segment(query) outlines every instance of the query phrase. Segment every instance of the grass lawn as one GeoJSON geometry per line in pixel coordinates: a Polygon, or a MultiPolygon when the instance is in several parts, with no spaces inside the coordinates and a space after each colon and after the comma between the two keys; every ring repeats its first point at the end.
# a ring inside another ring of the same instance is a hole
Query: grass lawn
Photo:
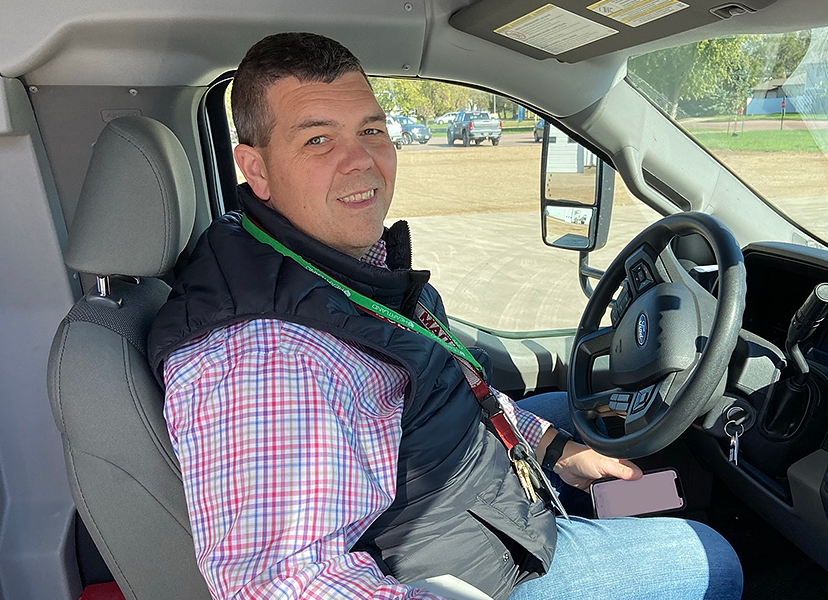
{"type": "Polygon", "coordinates": [[[706,147],[712,149],[725,149],[739,151],[766,151],[773,152],[786,151],[809,152],[819,152],[820,149],[809,131],[805,129],[799,130],[772,130],[744,131],[735,136],[726,132],[704,132],[692,133],[693,137],[706,147]]]}

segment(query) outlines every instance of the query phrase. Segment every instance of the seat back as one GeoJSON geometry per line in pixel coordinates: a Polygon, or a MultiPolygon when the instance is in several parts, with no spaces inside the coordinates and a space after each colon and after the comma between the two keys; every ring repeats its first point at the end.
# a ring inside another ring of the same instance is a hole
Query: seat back
{"type": "Polygon", "coordinates": [[[98,286],[76,303],[59,327],[50,353],[48,378],[49,394],[55,421],[61,433],[71,491],[80,516],[127,599],[173,598],[182,600],[210,598],[206,585],[197,568],[180,470],[168,436],[163,415],[164,396],[146,361],[146,339],[152,320],[169,293],[169,287],[157,277],[170,271],[192,232],[196,196],[192,174],[183,147],[171,131],[156,121],[143,117],[126,117],[109,122],[97,141],[69,235],[64,259],[69,267],[98,277],[98,286]]]}

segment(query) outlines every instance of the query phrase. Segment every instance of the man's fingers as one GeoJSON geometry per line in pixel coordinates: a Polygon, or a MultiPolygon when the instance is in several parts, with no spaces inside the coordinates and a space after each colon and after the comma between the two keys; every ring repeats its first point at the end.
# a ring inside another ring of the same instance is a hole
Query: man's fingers
{"type": "Polygon", "coordinates": [[[643,472],[636,464],[631,461],[623,458],[620,462],[631,469],[634,473],[631,479],[638,479],[643,476],[643,472]]]}
{"type": "Polygon", "coordinates": [[[611,460],[610,463],[612,466],[610,470],[612,470],[606,474],[625,480],[635,480],[642,477],[643,473],[639,467],[629,460],[623,459],[618,460],[611,460]]]}

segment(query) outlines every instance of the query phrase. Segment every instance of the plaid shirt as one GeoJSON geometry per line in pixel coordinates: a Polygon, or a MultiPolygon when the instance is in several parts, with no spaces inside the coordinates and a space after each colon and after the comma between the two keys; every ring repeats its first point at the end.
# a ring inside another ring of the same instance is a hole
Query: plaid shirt
{"type": "MultiPolygon", "coordinates": [[[[165,363],[166,398],[165,412],[172,443],[181,464],[198,565],[214,598],[394,599],[411,598],[434,600],[436,596],[400,583],[383,574],[367,553],[349,553],[352,546],[394,499],[403,404],[408,375],[403,369],[380,362],[327,333],[278,320],[254,320],[218,329],[177,350],[165,363]]],[[[530,444],[536,446],[548,423],[531,414],[516,408],[510,399],[496,392],[530,444]]],[[[385,248],[380,240],[362,260],[384,267],[385,248]]]]}

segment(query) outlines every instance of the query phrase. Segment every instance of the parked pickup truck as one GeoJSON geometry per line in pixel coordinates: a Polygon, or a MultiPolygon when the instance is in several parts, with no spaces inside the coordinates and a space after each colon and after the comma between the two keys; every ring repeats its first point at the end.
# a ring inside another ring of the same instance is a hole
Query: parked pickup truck
{"type": "Polygon", "coordinates": [[[459,112],[453,121],[447,124],[447,140],[449,145],[453,145],[456,139],[462,139],[464,146],[469,146],[471,141],[478,145],[488,139],[495,146],[499,144],[502,128],[501,120],[491,119],[489,113],[477,111],[471,112],[459,112]]]}

